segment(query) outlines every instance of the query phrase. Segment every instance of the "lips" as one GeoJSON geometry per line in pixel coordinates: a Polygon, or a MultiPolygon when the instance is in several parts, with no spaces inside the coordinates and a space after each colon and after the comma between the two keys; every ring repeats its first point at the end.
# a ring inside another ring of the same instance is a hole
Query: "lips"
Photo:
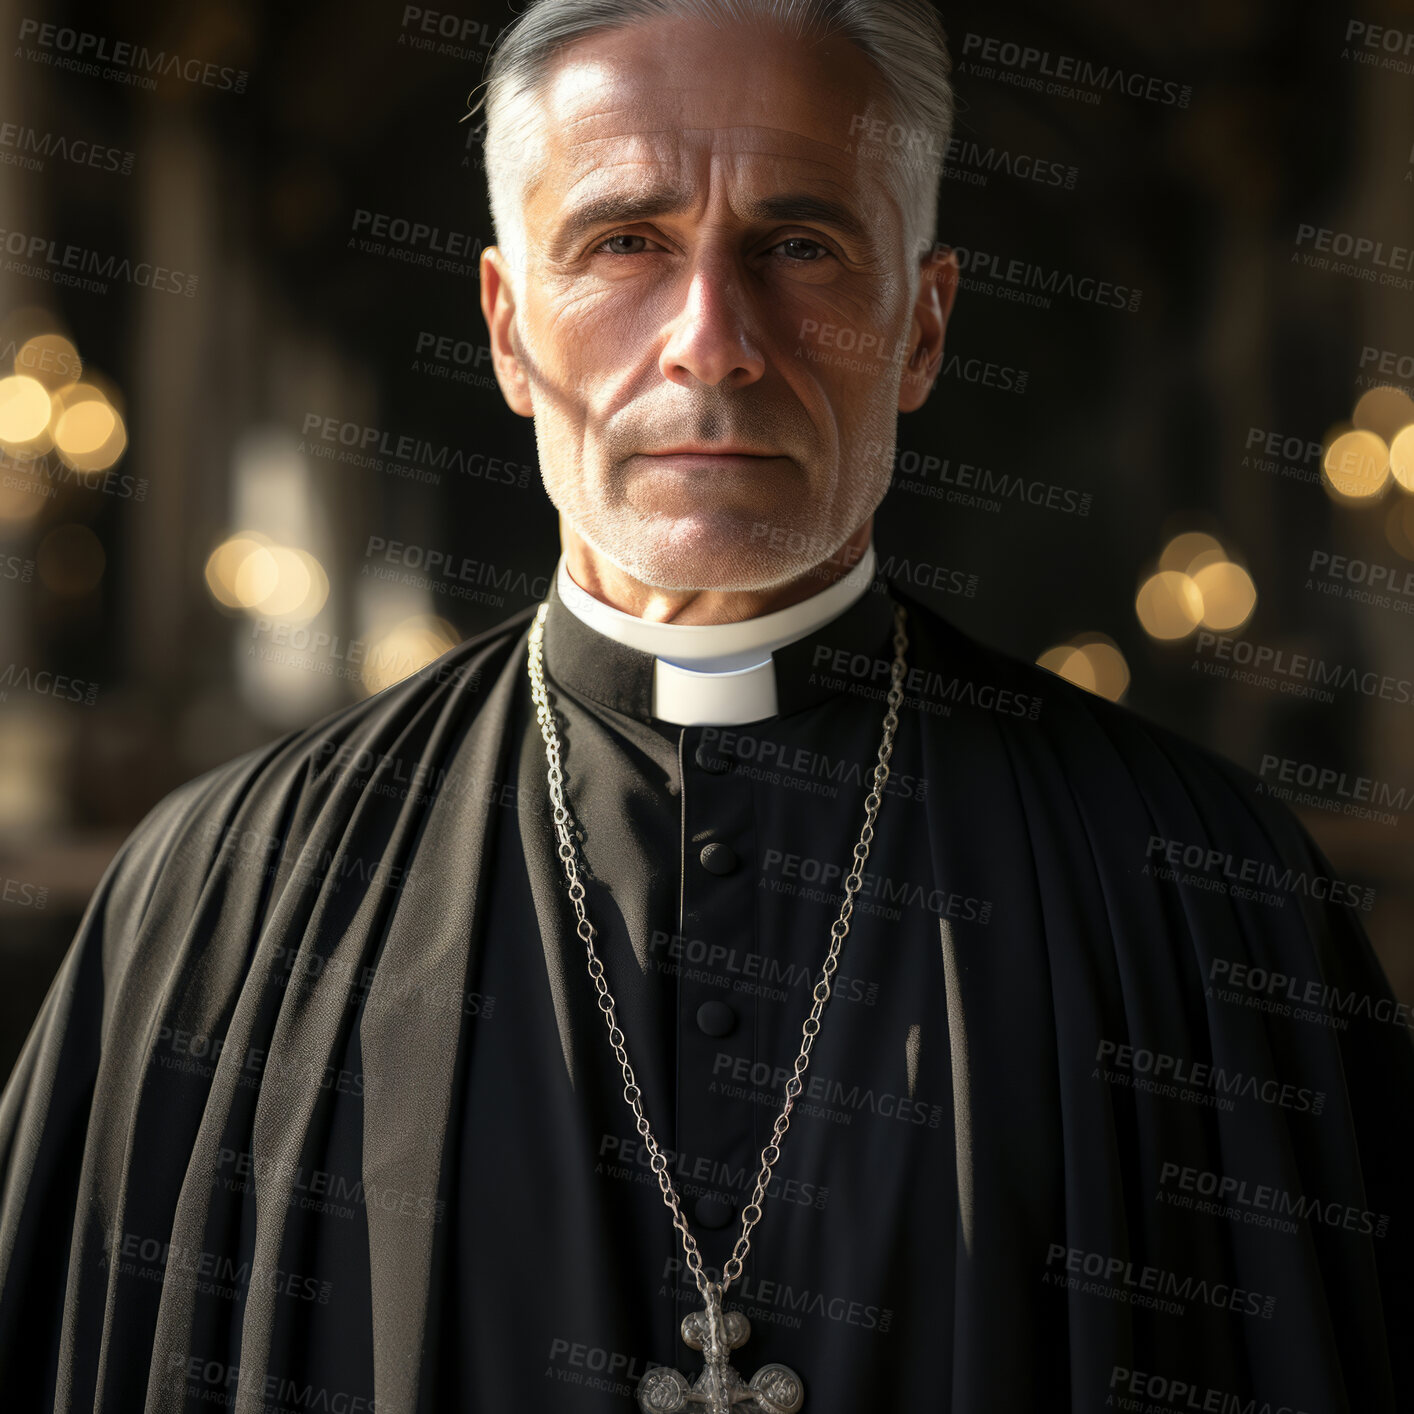
{"type": "Polygon", "coordinates": [[[642,455],[658,456],[691,455],[691,456],[746,457],[770,458],[780,455],[773,452],[731,444],[699,445],[685,445],[678,446],[646,452],[642,455]]]}

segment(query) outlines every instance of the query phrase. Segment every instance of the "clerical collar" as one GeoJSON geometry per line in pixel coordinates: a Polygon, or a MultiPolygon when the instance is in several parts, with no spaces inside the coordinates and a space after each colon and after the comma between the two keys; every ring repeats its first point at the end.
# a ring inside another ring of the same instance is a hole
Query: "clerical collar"
{"type": "Polygon", "coordinates": [[[602,603],[573,582],[562,555],[549,595],[544,648],[548,676],[570,690],[639,719],[686,725],[736,725],[798,710],[833,696],[823,656],[840,650],[876,654],[886,651],[891,634],[892,608],[885,583],[878,575],[872,543],[858,565],[841,579],[797,605],[748,620],[722,625],[678,625],[646,622],[602,603]]]}

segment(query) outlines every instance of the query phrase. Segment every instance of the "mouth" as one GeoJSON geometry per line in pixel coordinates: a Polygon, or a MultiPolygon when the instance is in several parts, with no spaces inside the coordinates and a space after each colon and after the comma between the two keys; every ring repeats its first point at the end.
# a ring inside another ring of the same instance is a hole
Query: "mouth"
{"type": "Polygon", "coordinates": [[[738,444],[683,444],[677,446],[641,453],[646,456],[663,457],[695,457],[719,459],[729,458],[734,459],[746,458],[773,459],[780,454],[738,444]]]}

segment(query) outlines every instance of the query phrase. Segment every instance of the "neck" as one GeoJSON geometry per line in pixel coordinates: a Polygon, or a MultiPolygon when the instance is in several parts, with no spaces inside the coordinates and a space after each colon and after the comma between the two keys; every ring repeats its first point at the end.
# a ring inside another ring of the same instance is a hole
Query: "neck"
{"type": "Polygon", "coordinates": [[[575,583],[601,602],[648,622],[700,625],[734,623],[782,610],[823,591],[858,566],[870,542],[873,520],[871,515],[835,554],[782,585],[764,590],[671,590],[643,583],[601,556],[561,517],[561,538],[567,566],[575,583]]]}

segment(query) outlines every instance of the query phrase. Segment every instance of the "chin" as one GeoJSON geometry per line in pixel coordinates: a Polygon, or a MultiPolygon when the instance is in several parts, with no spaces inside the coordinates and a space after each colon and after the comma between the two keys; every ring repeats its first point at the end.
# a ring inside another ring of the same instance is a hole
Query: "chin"
{"type": "Polygon", "coordinates": [[[670,530],[650,536],[634,536],[630,543],[602,548],[601,553],[638,581],[665,590],[763,591],[773,589],[798,577],[834,552],[848,537],[848,532],[832,539],[818,530],[780,531],[773,544],[772,527],[780,524],[763,516],[722,518],[710,515],[672,519],[670,530]]]}

